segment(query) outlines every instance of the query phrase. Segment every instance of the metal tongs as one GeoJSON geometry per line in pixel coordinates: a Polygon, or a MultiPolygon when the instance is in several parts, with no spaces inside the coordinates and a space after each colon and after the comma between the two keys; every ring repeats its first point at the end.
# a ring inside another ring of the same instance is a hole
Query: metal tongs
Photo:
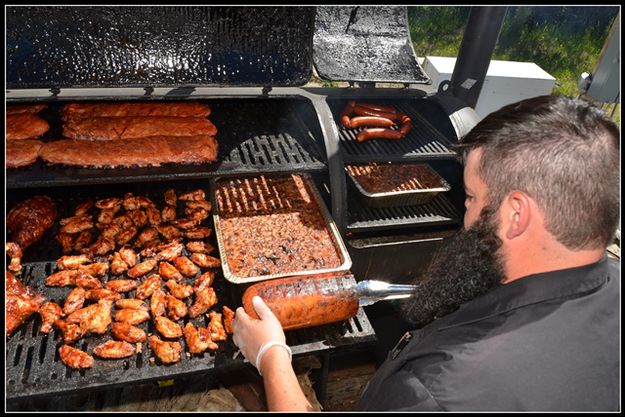
{"type": "Polygon", "coordinates": [[[382,281],[372,280],[365,280],[358,283],[355,287],[355,291],[359,299],[359,306],[367,306],[383,300],[390,300],[408,298],[418,285],[391,284],[382,281]]]}

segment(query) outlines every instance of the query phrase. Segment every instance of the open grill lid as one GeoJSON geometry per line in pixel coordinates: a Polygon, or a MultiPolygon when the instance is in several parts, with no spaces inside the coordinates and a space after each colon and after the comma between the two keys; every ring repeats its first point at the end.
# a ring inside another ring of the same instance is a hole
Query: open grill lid
{"type": "Polygon", "coordinates": [[[427,84],[431,82],[429,78],[418,63],[410,38],[406,7],[354,6],[342,7],[327,6],[317,7],[314,40],[314,64],[320,78],[331,81],[384,82],[427,84]]]}
{"type": "Polygon", "coordinates": [[[6,8],[6,89],[44,88],[215,86],[299,86],[309,81],[312,71],[312,47],[315,7],[259,7],[93,6],[12,6],[6,8]]]}

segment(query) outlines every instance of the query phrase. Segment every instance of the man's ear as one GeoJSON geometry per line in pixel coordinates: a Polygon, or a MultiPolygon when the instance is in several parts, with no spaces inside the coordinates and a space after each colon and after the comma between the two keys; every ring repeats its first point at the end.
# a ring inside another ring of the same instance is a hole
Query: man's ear
{"type": "Polygon", "coordinates": [[[505,216],[504,220],[506,229],[505,228],[506,237],[509,239],[513,239],[523,234],[527,229],[530,223],[532,216],[530,200],[528,195],[520,191],[513,191],[504,199],[505,216]]]}

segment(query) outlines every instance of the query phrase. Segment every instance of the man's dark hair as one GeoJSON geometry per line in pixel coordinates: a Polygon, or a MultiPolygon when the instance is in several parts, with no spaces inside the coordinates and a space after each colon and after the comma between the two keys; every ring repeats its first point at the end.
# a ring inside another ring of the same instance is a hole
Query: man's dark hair
{"type": "Polygon", "coordinates": [[[528,99],[503,107],[487,116],[470,131],[455,148],[466,156],[470,150],[482,149],[478,173],[489,189],[488,204],[494,207],[499,207],[505,196],[515,190],[524,192],[534,199],[545,215],[545,227],[561,243],[571,250],[604,248],[612,241],[619,219],[620,170],[619,165],[619,131],[616,125],[604,112],[587,101],[561,96],[551,95],[528,99]]]}

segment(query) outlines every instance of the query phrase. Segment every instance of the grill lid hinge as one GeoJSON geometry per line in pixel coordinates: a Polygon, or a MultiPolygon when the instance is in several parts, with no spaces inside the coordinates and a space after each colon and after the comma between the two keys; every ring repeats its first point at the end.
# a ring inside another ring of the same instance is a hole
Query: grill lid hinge
{"type": "Polygon", "coordinates": [[[273,89],[272,88],[271,86],[264,86],[262,90],[262,95],[264,96],[268,96],[269,92],[273,89]]]}

